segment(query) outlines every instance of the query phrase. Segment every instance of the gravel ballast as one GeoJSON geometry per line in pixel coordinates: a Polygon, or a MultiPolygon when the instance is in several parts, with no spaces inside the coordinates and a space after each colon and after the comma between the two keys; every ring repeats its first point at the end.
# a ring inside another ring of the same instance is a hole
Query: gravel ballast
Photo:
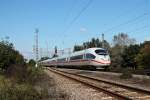
{"type": "Polygon", "coordinates": [[[44,71],[48,74],[48,75],[54,79],[55,83],[57,88],[60,88],[57,90],[60,90],[64,91],[68,96],[68,100],[117,100],[113,98],[108,95],[93,89],[86,86],[73,80],[67,79],[69,78],[64,78],[63,76],[56,74],[47,70],[44,71]]]}
{"type": "Polygon", "coordinates": [[[133,78],[127,79],[120,79],[120,77],[121,73],[106,72],[96,71],[79,70],[75,69],[62,69],[64,68],[58,70],[60,70],[69,72],[73,73],[86,75],[91,76],[96,78],[100,78],[101,79],[110,81],[120,83],[127,85],[128,85],[140,88],[147,90],[150,90],[150,76],[142,75],[133,75],[133,78]]]}

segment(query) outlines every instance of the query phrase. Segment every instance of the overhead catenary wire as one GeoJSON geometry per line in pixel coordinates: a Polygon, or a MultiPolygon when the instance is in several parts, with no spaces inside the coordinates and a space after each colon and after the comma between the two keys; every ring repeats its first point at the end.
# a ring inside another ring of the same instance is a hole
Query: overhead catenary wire
{"type": "MultiPolygon", "coordinates": [[[[72,19],[68,26],[68,27],[61,33],[65,35],[62,35],[65,37],[68,35],[64,34],[71,28],[74,23],[81,15],[85,10],[89,7],[93,0],[89,0],[86,4],[79,12],[73,19],[73,21],[72,19]]],[[[62,41],[62,45],[64,45],[64,41],[62,41]]],[[[74,8],[72,7],[70,11],[74,8]]],[[[69,14],[70,14],[70,13],[69,12],[69,14]]],[[[64,37],[62,37],[62,38],[63,38],[64,37]]]]}
{"type": "Polygon", "coordinates": [[[136,17],[125,22],[118,25],[112,27],[104,31],[104,33],[112,31],[112,30],[122,26],[125,25],[126,25],[135,21],[147,15],[150,15],[150,12],[146,12],[136,17]]]}
{"type": "Polygon", "coordinates": [[[127,33],[138,32],[136,31],[142,30],[148,28],[150,28],[150,25],[145,25],[145,26],[138,28],[137,28],[133,30],[128,31],[127,33]]]}
{"type": "Polygon", "coordinates": [[[70,16],[71,16],[72,11],[74,10],[76,5],[78,1],[79,0],[73,0],[73,1],[70,6],[68,11],[67,12],[65,16],[64,22],[67,22],[68,21],[70,16]]]}
{"type": "MultiPolygon", "coordinates": [[[[132,11],[132,10],[128,8],[127,11],[126,11],[119,15],[114,17],[112,20],[115,22],[116,20],[117,22],[119,18],[120,19],[122,17],[126,16],[128,12],[128,15],[130,13],[134,13],[132,12],[134,11],[135,13],[135,10],[134,10],[132,11]]],[[[132,9],[135,9],[136,9],[138,5],[138,7],[142,4],[140,3],[135,5],[137,6],[132,9]]],[[[105,24],[107,23],[104,24],[105,26],[108,25],[110,26],[110,23],[105,24]]]]}
{"type": "Polygon", "coordinates": [[[89,0],[87,3],[79,12],[73,19],[69,24],[65,31],[62,33],[65,33],[71,28],[74,23],[81,15],[85,10],[89,7],[93,0],[89,0]]]}

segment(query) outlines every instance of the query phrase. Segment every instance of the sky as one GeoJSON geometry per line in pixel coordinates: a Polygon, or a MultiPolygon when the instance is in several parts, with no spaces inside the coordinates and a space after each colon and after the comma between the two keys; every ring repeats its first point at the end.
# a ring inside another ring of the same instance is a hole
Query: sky
{"type": "Polygon", "coordinates": [[[39,30],[39,50],[43,50],[48,49],[48,51],[53,51],[55,46],[60,50],[68,48],[72,48],[76,44],[81,44],[84,42],[88,41],[93,37],[101,39],[101,34],[104,33],[106,40],[112,43],[113,36],[121,32],[127,33],[131,38],[135,38],[138,43],[142,42],[146,40],[150,40],[150,0],[0,0],[0,40],[5,39],[5,37],[9,37],[8,41],[12,42],[17,50],[19,50],[26,58],[30,58],[34,57],[33,52],[33,47],[35,44],[35,29],[38,28],[39,30]]]}

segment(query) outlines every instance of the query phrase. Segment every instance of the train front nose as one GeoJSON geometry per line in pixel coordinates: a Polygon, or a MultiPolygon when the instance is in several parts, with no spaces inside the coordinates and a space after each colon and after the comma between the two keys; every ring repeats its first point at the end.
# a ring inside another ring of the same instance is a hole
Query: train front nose
{"type": "Polygon", "coordinates": [[[95,49],[96,56],[97,54],[96,58],[100,63],[101,61],[101,64],[105,66],[106,65],[110,65],[111,61],[110,60],[109,54],[108,54],[107,50],[103,49],[97,49],[96,51],[95,49]]]}
{"type": "Polygon", "coordinates": [[[110,62],[110,58],[109,55],[100,55],[102,56],[98,56],[98,58],[101,62],[105,63],[109,63],[110,62]]]}

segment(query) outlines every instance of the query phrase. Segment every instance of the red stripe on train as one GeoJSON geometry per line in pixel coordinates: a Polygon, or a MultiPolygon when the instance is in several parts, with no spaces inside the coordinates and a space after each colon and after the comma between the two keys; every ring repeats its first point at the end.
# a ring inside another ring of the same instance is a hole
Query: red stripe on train
{"type": "Polygon", "coordinates": [[[63,63],[65,63],[78,62],[83,62],[90,61],[102,64],[110,64],[110,62],[109,61],[105,62],[101,62],[96,60],[75,60],[73,61],[74,60],[67,62],[68,61],[62,62],[52,62],[48,64],[52,64],[63,63]]]}

